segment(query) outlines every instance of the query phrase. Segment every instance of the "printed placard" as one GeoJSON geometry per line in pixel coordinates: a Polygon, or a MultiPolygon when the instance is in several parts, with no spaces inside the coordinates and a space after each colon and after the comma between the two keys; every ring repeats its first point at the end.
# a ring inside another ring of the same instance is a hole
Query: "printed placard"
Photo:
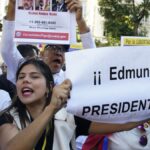
{"type": "Polygon", "coordinates": [[[76,18],[72,17],[71,13],[67,11],[66,4],[64,3],[58,8],[57,4],[58,4],[57,0],[31,0],[27,1],[21,0],[17,0],[16,5],[15,27],[15,41],[20,42],[44,43],[65,44],[70,44],[72,40],[73,42],[76,35],[72,35],[70,34],[74,31],[75,34],[75,27],[71,23],[72,19],[76,18]]]}
{"type": "Polygon", "coordinates": [[[68,53],[66,53],[66,78],[69,78],[72,82],[71,100],[70,98],[67,105],[67,109],[69,112],[81,117],[94,121],[98,122],[113,123],[121,123],[133,121],[143,120],[149,118],[150,114],[150,91],[149,93],[150,85],[150,47],[143,47],[131,46],[129,47],[119,47],[99,48],[80,51],[76,51],[68,53]]]}
{"type": "Polygon", "coordinates": [[[122,36],[121,39],[121,46],[150,46],[150,38],[148,37],[144,37],[130,36],[122,36]]]}

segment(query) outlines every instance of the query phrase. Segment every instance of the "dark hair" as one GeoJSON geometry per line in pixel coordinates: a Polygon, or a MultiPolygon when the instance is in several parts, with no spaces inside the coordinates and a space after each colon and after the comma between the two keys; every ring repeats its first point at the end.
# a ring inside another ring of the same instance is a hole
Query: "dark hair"
{"type": "Polygon", "coordinates": [[[69,51],[70,45],[56,45],[48,44],[44,47],[44,51],[50,49],[51,48],[52,49],[56,49],[57,50],[58,48],[58,51],[68,52],[69,51]],[[61,48],[61,49],[60,50],[60,48],[61,48]]]}
{"type": "MultiPolygon", "coordinates": [[[[54,82],[52,74],[50,69],[42,60],[34,58],[30,59],[29,59],[22,63],[19,67],[16,74],[16,81],[18,78],[18,76],[23,67],[30,64],[34,65],[43,75],[45,78],[47,87],[49,90],[49,91],[46,96],[46,102],[45,106],[46,106],[50,103],[52,91],[52,87],[54,86],[54,82]]],[[[18,96],[16,96],[13,100],[13,102],[11,106],[5,110],[4,109],[4,113],[8,114],[9,111],[13,108],[15,108],[15,111],[18,112],[18,113],[20,120],[22,128],[25,128],[26,126],[26,122],[30,122],[30,118],[29,118],[26,110],[26,106],[21,102],[18,96]]]]}
{"type": "Polygon", "coordinates": [[[36,52],[37,56],[39,54],[39,50],[36,46],[27,44],[21,44],[17,46],[17,48],[20,53],[24,58],[27,57],[32,57],[36,54],[33,52],[36,52]]]}

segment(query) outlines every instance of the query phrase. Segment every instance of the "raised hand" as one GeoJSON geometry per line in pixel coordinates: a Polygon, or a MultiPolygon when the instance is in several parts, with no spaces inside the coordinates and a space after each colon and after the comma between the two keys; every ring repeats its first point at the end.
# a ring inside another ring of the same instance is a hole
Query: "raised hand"
{"type": "Polygon", "coordinates": [[[71,12],[75,12],[76,18],[76,19],[80,33],[81,34],[83,34],[89,32],[89,29],[83,17],[82,10],[82,5],[80,0],[65,0],[65,2],[67,5],[67,9],[71,12]]]}
{"type": "Polygon", "coordinates": [[[15,4],[16,2],[16,0],[9,0],[9,2],[15,4]]]}
{"type": "Polygon", "coordinates": [[[52,106],[55,110],[56,111],[57,111],[63,107],[67,102],[67,101],[70,96],[71,85],[71,81],[67,79],[62,83],[63,84],[57,85],[53,88],[51,102],[50,101],[50,106],[52,106]]]}
{"type": "Polygon", "coordinates": [[[77,21],[82,19],[82,5],[80,0],[65,0],[65,3],[67,3],[67,9],[71,12],[75,12],[76,14],[76,19],[77,21]]]}
{"type": "Polygon", "coordinates": [[[13,21],[15,17],[15,6],[16,0],[9,0],[7,13],[6,14],[6,19],[10,21],[13,21]]]}

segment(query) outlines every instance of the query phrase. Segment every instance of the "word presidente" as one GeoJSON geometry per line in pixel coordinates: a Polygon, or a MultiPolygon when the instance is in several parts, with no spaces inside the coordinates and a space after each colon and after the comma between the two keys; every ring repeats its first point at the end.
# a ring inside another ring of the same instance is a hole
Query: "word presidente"
{"type": "Polygon", "coordinates": [[[118,114],[130,112],[135,112],[147,110],[150,110],[150,99],[146,99],[144,100],[136,100],[128,102],[123,102],[108,104],[97,105],[91,106],[84,106],[82,112],[82,116],[87,115],[95,116],[96,115],[103,115],[114,114],[118,114]]]}

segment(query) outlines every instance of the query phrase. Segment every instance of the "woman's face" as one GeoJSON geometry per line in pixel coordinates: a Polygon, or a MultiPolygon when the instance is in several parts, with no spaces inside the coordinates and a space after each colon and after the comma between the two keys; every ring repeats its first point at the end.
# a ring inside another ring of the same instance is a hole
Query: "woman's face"
{"type": "Polygon", "coordinates": [[[46,80],[42,73],[33,65],[31,64],[27,64],[29,65],[24,66],[21,70],[18,76],[18,78],[16,84],[17,90],[17,94],[23,104],[24,103],[26,105],[42,103],[42,104],[45,103],[45,95],[47,91],[46,80]]]}

